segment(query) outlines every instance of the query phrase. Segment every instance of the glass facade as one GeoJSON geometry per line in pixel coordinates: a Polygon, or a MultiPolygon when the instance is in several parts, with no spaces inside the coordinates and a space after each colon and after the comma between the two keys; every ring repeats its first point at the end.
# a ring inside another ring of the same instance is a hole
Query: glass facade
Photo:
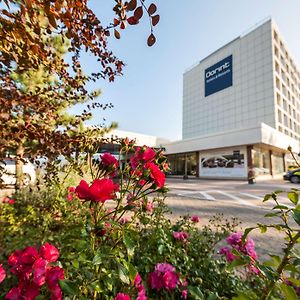
{"type": "Polygon", "coordinates": [[[273,175],[278,174],[282,174],[284,171],[284,164],[283,155],[279,153],[273,152],[272,153],[272,171],[273,175]]]}
{"type": "Polygon", "coordinates": [[[271,173],[270,170],[270,154],[269,150],[265,150],[260,148],[253,148],[252,151],[252,157],[253,169],[255,173],[256,177],[258,175],[267,175],[271,173]]]}
{"type": "Polygon", "coordinates": [[[167,155],[168,160],[170,167],[169,175],[185,175],[185,161],[187,161],[186,165],[187,169],[187,175],[194,176],[198,175],[197,174],[197,165],[198,167],[197,160],[197,154],[198,153],[195,152],[191,153],[183,153],[179,154],[167,155]]]}

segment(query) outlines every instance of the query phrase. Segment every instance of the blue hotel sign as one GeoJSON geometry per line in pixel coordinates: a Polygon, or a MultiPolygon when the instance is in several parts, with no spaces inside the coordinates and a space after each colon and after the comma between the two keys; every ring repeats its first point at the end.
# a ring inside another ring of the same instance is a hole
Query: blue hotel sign
{"type": "Polygon", "coordinates": [[[230,55],[217,63],[210,67],[205,70],[205,97],[215,93],[224,89],[228,87],[232,86],[233,69],[232,68],[232,55],[230,55]]]}

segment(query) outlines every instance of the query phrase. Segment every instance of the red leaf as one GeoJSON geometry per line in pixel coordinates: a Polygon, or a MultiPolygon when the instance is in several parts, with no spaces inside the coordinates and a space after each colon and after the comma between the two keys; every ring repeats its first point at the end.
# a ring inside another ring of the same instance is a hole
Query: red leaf
{"type": "Polygon", "coordinates": [[[124,21],[122,21],[120,27],[120,29],[125,29],[126,27],[126,22],[124,21]]]}
{"type": "Polygon", "coordinates": [[[157,25],[160,19],[160,16],[158,15],[156,15],[152,17],[152,25],[155,26],[157,25]]]}
{"type": "Polygon", "coordinates": [[[136,20],[138,20],[142,18],[143,14],[143,10],[142,6],[139,6],[139,8],[138,6],[134,12],[134,16],[136,20]]]}
{"type": "Polygon", "coordinates": [[[148,13],[151,15],[155,13],[157,9],[156,5],[152,3],[152,5],[151,3],[148,9],[148,13]]]}
{"type": "Polygon", "coordinates": [[[150,47],[154,45],[156,41],[156,39],[154,35],[155,34],[150,34],[150,36],[149,36],[147,41],[147,45],[150,47]]]}
{"type": "Polygon", "coordinates": [[[136,8],[137,4],[137,0],[132,0],[127,4],[127,8],[125,8],[129,11],[132,11],[136,8]]]}
{"type": "Polygon", "coordinates": [[[118,19],[114,18],[114,26],[118,26],[120,23],[120,21],[118,19]]]}
{"type": "Polygon", "coordinates": [[[136,19],[133,15],[131,18],[130,16],[127,20],[127,22],[131,25],[135,25],[139,23],[138,19],[137,21],[136,19]]]}

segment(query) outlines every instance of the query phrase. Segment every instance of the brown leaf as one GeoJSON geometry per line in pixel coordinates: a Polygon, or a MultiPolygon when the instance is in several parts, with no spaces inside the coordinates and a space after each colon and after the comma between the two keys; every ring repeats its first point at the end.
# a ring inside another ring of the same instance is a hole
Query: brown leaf
{"type": "Polygon", "coordinates": [[[30,47],[33,53],[38,54],[39,50],[39,49],[38,45],[31,45],[31,47],[30,47]]]}
{"type": "Polygon", "coordinates": [[[148,9],[148,13],[151,15],[155,13],[157,9],[156,5],[153,3],[151,3],[148,9]]]}
{"type": "Polygon", "coordinates": [[[132,11],[136,8],[137,4],[137,0],[131,0],[127,5],[127,11],[132,11]]]}
{"type": "Polygon", "coordinates": [[[139,23],[139,22],[133,15],[131,18],[130,16],[127,20],[127,22],[131,25],[135,25],[139,23]]]}
{"type": "Polygon", "coordinates": [[[138,20],[142,18],[143,14],[143,10],[142,6],[139,6],[139,8],[138,6],[134,12],[134,16],[136,20],[138,20]]]}
{"type": "Polygon", "coordinates": [[[47,14],[48,20],[49,18],[49,23],[50,23],[52,27],[56,29],[57,27],[56,21],[55,17],[53,13],[49,11],[47,14]]]}
{"type": "Polygon", "coordinates": [[[156,41],[156,39],[154,35],[155,34],[150,34],[147,41],[147,45],[150,47],[154,45],[156,41]]]}
{"type": "Polygon", "coordinates": [[[121,37],[119,32],[115,29],[114,30],[114,35],[116,39],[120,39],[120,37],[121,37]]]}
{"type": "Polygon", "coordinates": [[[160,16],[158,15],[156,15],[152,17],[152,25],[155,26],[157,25],[160,19],[160,16]]]}

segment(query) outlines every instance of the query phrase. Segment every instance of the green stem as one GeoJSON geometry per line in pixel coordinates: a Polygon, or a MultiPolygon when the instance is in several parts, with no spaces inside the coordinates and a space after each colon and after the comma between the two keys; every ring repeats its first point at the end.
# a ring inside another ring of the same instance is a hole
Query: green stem
{"type": "MultiPolygon", "coordinates": [[[[283,271],[285,267],[288,263],[290,258],[290,252],[294,246],[297,242],[297,241],[300,237],[300,231],[298,231],[298,232],[289,242],[287,246],[284,251],[285,253],[284,257],[283,258],[276,271],[278,275],[278,278],[280,278],[283,271]]],[[[265,295],[262,299],[264,300],[269,299],[274,288],[276,283],[278,280],[274,281],[271,281],[268,285],[266,290],[265,295]]]]}

